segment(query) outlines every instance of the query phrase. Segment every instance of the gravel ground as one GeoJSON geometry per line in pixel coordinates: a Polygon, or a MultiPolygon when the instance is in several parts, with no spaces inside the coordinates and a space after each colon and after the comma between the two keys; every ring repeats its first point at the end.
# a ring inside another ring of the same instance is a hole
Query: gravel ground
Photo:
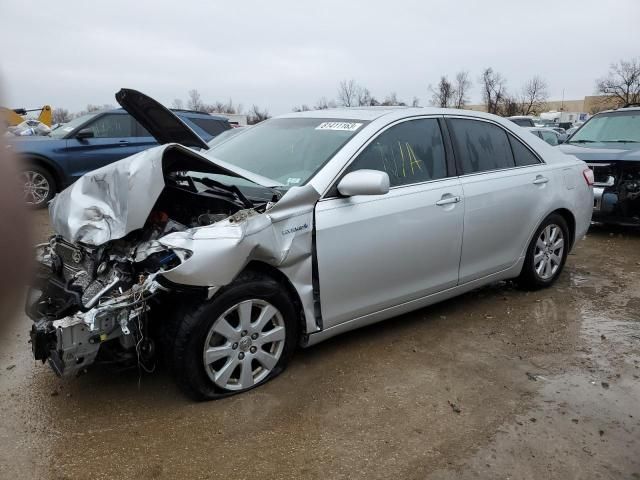
{"type": "MultiPolygon", "coordinates": [[[[274,381],[249,393],[214,402],[192,403],[177,390],[165,370],[151,375],[96,369],[76,379],[58,379],[47,367],[33,361],[27,341],[30,320],[20,315],[7,327],[0,343],[0,477],[28,479],[177,478],[357,478],[464,479],[468,478],[557,479],[640,479],[640,231],[593,227],[569,258],[564,272],[553,289],[527,294],[504,282],[328,341],[296,354],[289,369],[274,381]]],[[[32,213],[40,239],[49,232],[45,212],[32,213]]]]}

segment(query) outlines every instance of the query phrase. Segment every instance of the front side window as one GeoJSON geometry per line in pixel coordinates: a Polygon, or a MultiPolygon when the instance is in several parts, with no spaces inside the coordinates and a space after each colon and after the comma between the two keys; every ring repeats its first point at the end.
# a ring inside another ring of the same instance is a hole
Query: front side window
{"type": "Polygon", "coordinates": [[[506,132],[502,128],[487,122],[468,119],[456,119],[447,120],[452,136],[456,157],[459,161],[463,174],[468,174],[499,169],[512,168],[515,164],[506,132]]]}
{"type": "Polygon", "coordinates": [[[398,186],[440,179],[447,176],[445,149],[437,119],[417,119],[404,122],[391,127],[382,133],[365,148],[349,167],[348,172],[363,169],[369,169],[385,171],[389,176],[391,186],[398,186]]]}
{"type": "Polygon", "coordinates": [[[94,132],[94,138],[112,138],[133,137],[133,124],[131,116],[127,114],[108,114],[102,116],[85,128],[94,132]]]}

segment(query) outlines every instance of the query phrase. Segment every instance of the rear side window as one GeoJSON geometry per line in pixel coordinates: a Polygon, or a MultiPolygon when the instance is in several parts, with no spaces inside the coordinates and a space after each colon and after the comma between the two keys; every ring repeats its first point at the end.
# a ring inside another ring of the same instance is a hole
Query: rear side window
{"type": "Polygon", "coordinates": [[[188,119],[209,134],[215,136],[231,128],[231,127],[228,121],[218,120],[219,119],[195,118],[192,117],[188,119]]]}
{"type": "Polygon", "coordinates": [[[349,167],[348,171],[353,171],[361,169],[370,169],[384,171],[389,175],[391,187],[424,182],[443,178],[447,176],[444,145],[439,125],[436,119],[417,119],[404,122],[391,127],[382,133],[365,148],[349,167]]]}
{"type": "Polygon", "coordinates": [[[515,164],[506,132],[501,128],[488,122],[466,119],[448,119],[447,122],[451,131],[456,156],[462,169],[462,173],[467,174],[515,167],[515,164]]]}
{"type": "Polygon", "coordinates": [[[539,164],[540,162],[536,156],[521,142],[514,137],[509,134],[509,139],[515,161],[516,166],[525,166],[539,164]]]}

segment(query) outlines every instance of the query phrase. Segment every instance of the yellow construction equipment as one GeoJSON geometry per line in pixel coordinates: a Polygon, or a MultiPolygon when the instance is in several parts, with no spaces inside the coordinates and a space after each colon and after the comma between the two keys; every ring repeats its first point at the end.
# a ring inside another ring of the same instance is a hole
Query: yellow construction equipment
{"type": "Polygon", "coordinates": [[[41,111],[37,119],[37,120],[50,128],[52,124],[52,111],[50,105],[46,105],[39,109],[27,109],[23,108],[11,109],[4,107],[0,107],[0,119],[5,122],[6,126],[7,127],[17,126],[27,119],[23,116],[26,116],[28,112],[37,111],[41,111]]]}

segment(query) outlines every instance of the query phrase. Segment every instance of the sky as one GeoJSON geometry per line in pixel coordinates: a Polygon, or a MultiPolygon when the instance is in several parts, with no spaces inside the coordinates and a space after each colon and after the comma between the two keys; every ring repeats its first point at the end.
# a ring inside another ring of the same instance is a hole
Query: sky
{"type": "Polygon", "coordinates": [[[417,96],[423,106],[430,102],[429,84],[436,84],[441,75],[454,76],[457,71],[467,70],[474,84],[469,97],[473,104],[482,101],[478,81],[482,69],[491,67],[506,77],[508,89],[515,94],[526,80],[537,74],[548,82],[550,99],[580,99],[595,92],[595,79],[605,76],[612,62],[640,56],[640,0],[507,0],[394,1],[324,0],[309,2],[284,0],[198,1],[93,1],[69,0],[59,1],[0,1],[0,46],[0,103],[12,108],[48,105],[79,111],[89,104],[115,104],[114,93],[122,87],[137,89],[169,106],[176,97],[186,100],[189,89],[197,89],[206,104],[231,99],[249,109],[254,103],[273,115],[289,112],[295,105],[315,103],[320,97],[335,98],[340,80],[353,79],[380,99],[393,92],[406,102],[417,96]]]}

